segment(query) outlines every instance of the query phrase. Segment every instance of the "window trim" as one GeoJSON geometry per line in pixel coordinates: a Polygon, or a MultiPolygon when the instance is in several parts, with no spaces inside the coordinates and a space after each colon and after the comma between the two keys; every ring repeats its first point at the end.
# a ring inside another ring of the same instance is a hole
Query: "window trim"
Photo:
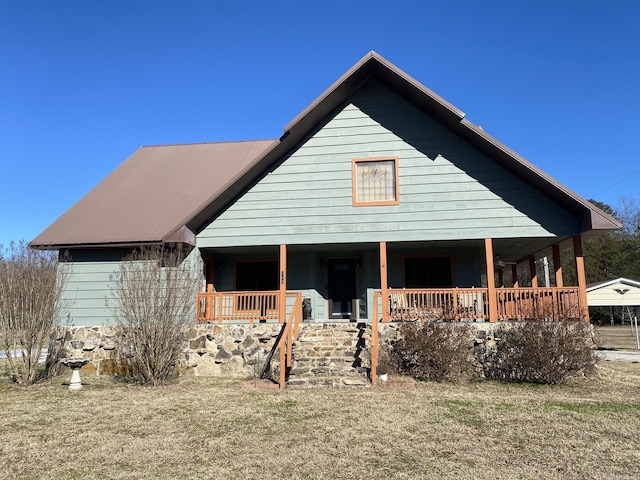
{"type": "Polygon", "coordinates": [[[397,156],[389,156],[385,157],[379,157],[357,158],[352,159],[352,202],[353,206],[371,206],[396,205],[400,203],[399,176],[399,160],[397,156]],[[391,200],[375,201],[357,201],[357,163],[374,162],[381,162],[383,161],[394,161],[395,187],[395,199],[391,200]]]}

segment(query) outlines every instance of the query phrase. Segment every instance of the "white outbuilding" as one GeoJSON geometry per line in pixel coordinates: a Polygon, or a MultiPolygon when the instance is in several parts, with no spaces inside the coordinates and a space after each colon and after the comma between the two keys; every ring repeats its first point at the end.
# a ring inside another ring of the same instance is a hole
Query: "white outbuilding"
{"type": "Polygon", "coordinates": [[[622,322],[624,323],[626,316],[634,329],[639,350],[640,348],[640,340],[638,335],[637,316],[640,311],[640,282],[620,277],[616,279],[596,283],[587,285],[587,303],[589,307],[621,307],[622,313],[622,322]]]}
{"type": "Polygon", "coordinates": [[[589,307],[602,306],[611,306],[640,307],[640,282],[624,278],[619,278],[587,285],[587,302],[589,307]]]}

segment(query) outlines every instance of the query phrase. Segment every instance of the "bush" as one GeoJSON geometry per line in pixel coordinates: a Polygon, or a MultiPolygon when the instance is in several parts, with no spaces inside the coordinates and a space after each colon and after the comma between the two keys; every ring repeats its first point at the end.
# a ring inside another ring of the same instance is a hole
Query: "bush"
{"type": "Polygon", "coordinates": [[[193,323],[195,302],[198,280],[198,271],[186,256],[188,252],[179,247],[157,246],[138,249],[122,261],[117,272],[111,278],[112,297],[110,301],[122,333],[119,345],[119,354],[124,363],[119,367],[124,375],[139,383],[157,385],[164,383],[175,375],[178,361],[184,346],[186,329],[193,323]]]}
{"type": "Polygon", "coordinates": [[[29,385],[49,373],[38,362],[45,345],[49,340],[53,328],[63,315],[65,308],[62,292],[67,275],[63,265],[59,265],[57,252],[41,251],[30,248],[25,242],[12,243],[6,250],[0,246],[0,349],[6,358],[5,364],[12,378],[20,385],[29,385]]]}
{"type": "Polygon", "coordinates": [[[441,382],[471,375],[473,343],[470,328],[466,325],[450,323],[427,322],[422,325],[414,323],[404,323],[400,330],[400,339],[394,343],[390,352],[390,359],[398,371],[419,379],[441,382]]]}
{"type": "Polygon", "coordinates": [[[485,378],[513,382],[527,382],[547,384],[563,384],[569,377],[581,374],[589,375],[595,371],[596,363],[595,345],[591,333],[591,327],[588,323],[580,321],[551,322],[547,321],[532,321],[524,323],[500,327],[496,334],[496,344],[494,349],[483,358],[479,359],[485,378]]]}

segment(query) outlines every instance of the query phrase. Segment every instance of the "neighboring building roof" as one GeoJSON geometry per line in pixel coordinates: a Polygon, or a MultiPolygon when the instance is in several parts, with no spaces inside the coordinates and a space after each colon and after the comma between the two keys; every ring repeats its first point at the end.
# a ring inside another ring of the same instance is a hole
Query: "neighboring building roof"
{"type": "Polygon", "coordinates": [[[141,148],[116,170],[33,241],[31,245],[42,248],[58,248],[79,245],[105,245],[181,241],[194,244],[196,234],[209,224],[216,215],[293,151],[366,81],[375,78],[432,117],[485,154],[544,193],[568,211],[580,218],[582,232],[617,229],[621,226],[616,220],[551,178],[464,118],[463,113],[373,51],[366,55],[286,126],[282,137],[275,141],[225,143],[141,148]],[[180,192],[174,195],[167,195],[167,191],[180,192]]]}
{"type": "Polygon", "coordinates": [[[640,282],[622,277],[615,279],[599,282],[587,285],[587,302],[589,306],[640,306],[640,282]]]}
{"type": "Polygon", "coordinates": [[[587,292],[592,291],[610,286],[618,283],[640,288],[640,282],[622,277],[619,278],[603,281],[592,283],[587,285],[587,292]]]}
{"type": "Polygon", "coordinates": [[[43,248],[68,248],[79,245],[88,246],[120,245],[163,242],[182,242],[195,244],[195,235],[183,226],[216,197],[221,195],[274,141],[254,141],[141,147],[114,171],[31,242],[32,246],[43,248]]]}

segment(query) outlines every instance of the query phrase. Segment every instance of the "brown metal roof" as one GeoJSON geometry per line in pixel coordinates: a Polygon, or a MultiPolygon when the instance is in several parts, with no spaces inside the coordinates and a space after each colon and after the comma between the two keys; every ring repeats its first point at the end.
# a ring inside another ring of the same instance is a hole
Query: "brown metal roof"
{"type": "Polygon", "coordinates": [[[31,245],[43,248],[100,245],[129,244],[175,241],[195,242],[195,236],[220,212],[303,143],[309,135],[325,121],[327,117],[341,107],[358,88],[371,78],[377,79],[507,169],[540,190],[568,211],[580,218],[582,232],[587,234],[600,230],[612,230],[620,227],[619,222],[541,171],[466,119],[462,112],[373,51],[367,54],[286,126],[284,134],[279,140],[144,147],[140,149],[33,241],[31,245]]]}
{"type": "Polygon", "coordinates": [[[32,246],[43,248],[73,247],[77,245],[90,246],[119,245],[179,241],[195,244],[195,235],[186,228],[185,224],[245,172],[274,140],[141,147],[114,171],[31,242],[32,246]]]}

